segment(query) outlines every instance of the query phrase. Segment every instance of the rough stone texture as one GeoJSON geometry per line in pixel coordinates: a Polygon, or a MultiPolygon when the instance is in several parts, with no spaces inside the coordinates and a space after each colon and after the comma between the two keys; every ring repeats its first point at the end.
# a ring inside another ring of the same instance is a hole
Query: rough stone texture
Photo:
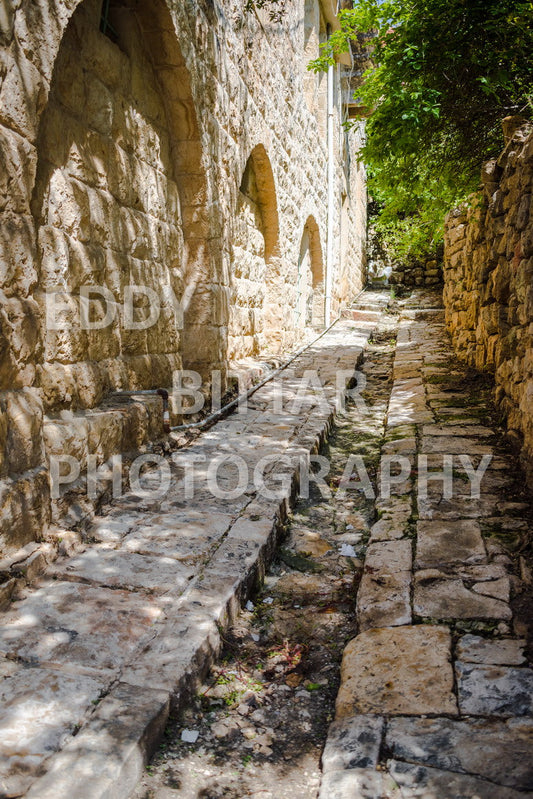
{"type": "Polygon", "coordinates": [[[44,669],[35,670],[26,668],[4,679],[0,684],[0,699],[2,703],[2,717],[0,721],[0,761],[2,765],[2,773],[0,777],[0,792],[6,796],[17,796],[26,791],[33,779],[34,767],[62,747],[75,730],[83,721],[92,702],[97,702],[105,687],[101,680],[82,675],[71,675],[44,669]]]}
{"type": "Polygon", "coordinates": [[[453,689],[453,676],[451,663],[450,634],[447,628],[431,626],[407,626],[399,628],[376,629],[363,632],[349,643],[344,652],[341,676],[341,687],[337,698],[336,713],[338,719],[358,713],[372,713],[389,715],[439,713],[455,715],[457,710],[453,689]]]}
{"type": "Polygon", "coordinates": [[[402,799],[421,799],[437,797],[441,799],[518,799],[526,797],[530,799],[531,793],[526,794],[494,784],[489,781],[455,773],[448,771],[417,766],[406,763],[392,761],[390,765],[390,775],[399,788],[398,796],[402,799]]]}
{"type": "Polygon", "coordinates": [[[503,601],[471,591],[466,587],[461,579],[449,578],[444,574],[436,570],[424,570],[416,573],[413,606],[415,614],[423,617],[435,619],[447,619],[451,618],[466,619],[510,619],[512,614],[508,604],[503,601]]]}
{"type": "Polygon", "coordinates": [[[366,630],[377,627],[390,627],[410,624],[412,620],[410,596],[412,577],[411,572],[385,572],[374,574],[365,573],[362,578],[357,595],[357,617],[360,630],[366,630]]]}
{"type": "Polygon", "coordinates": [[[426,257],[415,258],[411,256],[401,261],[391,255],[387,248],[383,243],[379,234],[375,230],[371,222],[368,229],[368,256],[369,278],[373,285],[389,283],[394,286],[409,287],[436,286],[442,283],[442,262],[443,258],[442,247],[438,252],[426,257]]]}
{"type": "Polygon", "coordinates": [[[195,573],[195,569],[177,563],[174,558],[162,557],[126,552],[116,552],[96,547],[85,553],[70,559],[65,563],[55,564],[51,573],[59,579],[83,582],[113,588],[142,589],[157,593],[165,593],[171,591],[178,596],[186,587],[188,582],[195,573]]]}
{"type": "Polygon", "coordinates": [[[458,659],[465,662],[498,665],[511,665],[516,666],[525,665],[527,660],[524,654],[525,640],[511,639],[492,640],[473,635],[465,635],[459,639],[456,649],[458,659]]]}
{"type": "Polygon", "coordinates": [[[27,794],[28,799],[55,799],[59,796],[74,796],[78,799],[92,799],[96,796],[111,796],[117,799],[127,799],[138,782],[159,738],[163,733],[169,714],[169,698],[166,692],[119,683],[110,694],[103,699],[90,721],[78,735],[68,743],[54,760],[50,771],[33,785],[27,794]],[[135,705],[135,713],[130,712],[135,705]]]}
{"type": "Polygon", "coordinates": [[[370,542],[373,543],[377,541],[385,541],[399,539],[403,537],[405,531],[406,521],[405,517],[401,516],[390,518],[385,518],[381,519],[372,526],[371,531],[370,542]]]}
{"type": "Polygon", "coordinates": [[[397,285],[405,287],[435,286],[442,283],[443,275],[442,252],[437,255],[427,258],[422,258],[418,260],[408,260],[402,263],[398,262],[393,263],[392,270],[388,281],[393,285],[397,285]]]}
{"type": "Polygon", "coordinates": [[[125,591],[95,588],[75,583],[57,582],[48,583],[17,603],[2,617],[0,627],[0,653],[22,658],[32,663],[43,665],[68,662],[89,668],[103,670],[115,668],[124,662],[142,637],[146,635],[155,621],[161,616],[161,607],[149,596],[137,596],[125,591]]]}
{"type": "Polygon", "coordinates": [[[486,556],[485,547],[481,535],[479,524],[471,519],[458,521],[418,521],[417,527],[416,562],[417,568],[437,568],[458,563],[476,563],[484,560],[486,556]]]}
{"type": "Polygon", "coordinates": [[[375,799],[384,795],[393,799],[400,799],[399,795],[394,789],[394,780],[387,775],[371,769],[355,769],[332,771],[325,774],[321,784],[319,799],[375,799]],[[390,793],[392,789],[394,793],[390,793]]]}
{"type": "MultiPolygon", "coordinates": [[[[94,510],[83,485],[88,455],[100,466],[117,453],[136,451],[162,437],[161,398],[144,395],[118,397],[114,392],[172,388],[174,373],[189,368],[202,374],[206,395],[211,389],[210,370],[220,370],[222,389],[227,389],[229,359],[287,350],[323,323],[327,271],[332,319],[363,287],[366,204],[364,170],[353,156],[361,141],[362,122],[346,133],[340,128],[352,92],[336,90],[331,262],[327,264],[327,136],[326,77],[307,72],[306,63],[318,54],[328,26],[340,26],[330,3],[315,1],[292,4],[280,24],[270,21],[266,10],[244,16],[236,0],[223,0],[219,14],[209,4],[158,1],[111,3],[109,36],[100,30],[101,0],[44,0],[38,3],[4,3],[1,16],[0,123],[0,556],[42,536],[50,520],[67,527],[82,520],[94,510]],[[49,458],[56,455],[73,457],[81,463],[80,483],[50,502],[49,458]]],[[[179,422],[184,414],[171,403],[172,421],[179,422]]],[[[344,90],[351,80],[343,72],[344,90]]]]}
{"type": "Polygon", "coordinates": [[[448,216],[445,235],[444,294],[447,327],[452,336],[454,347],[459,357],[479,369],[491,369],[495,375],[495,398],[511,432],[523,445],[523,462],[530,480],[533,480],[533,329],[531,325],[533,317],[533,222],[531,196],[531,181],[533,174],[533,132],[529,123],[518,128],[510,138],[501,156],[485,165],[482,172],[483,191],[472,205],[471,210],[459,209],[448,216]]]}
{"type": "Polygon", "coordinates": [[[322,769],[324,773],[346,769],[364,768],[376,766],[378,760],[384,724],[383,719],[377,716],[361,716],[334,722],[329,728],[327,741],[322,756],[322,769]]]}
{"type": "Polygon", "coordinates": [[[394,718],[390,720],[387,727],[386,744],[393,757],[413,763],[456,772],[474,774],[516,789],[529,789],[533,783],[533,766],[531,758],[533,743],[533,722],[526,719],[514,719],[508,722],[490,721],[454,721],[447,719],[394,718]],[[502,760],[506,766],[502,770],[502,760]]]}
{"type": "Polygon", "coordinates": [[[357,593],[357,616],[360,630],[366,630],[375,627],[385,627],[411,624],[410,588],[411,586],[412,548],[410,540],[374,542],[368,546],[365,562],[365,570],[357,593]]]}
{"type": "Polygon", "coordinates": [[[417,484],[410,485],[402,475],[401,496],[379,496],[374,505],[382,518],[372,526],[357,595],[356,614],[361,632],[345,649],[337,707],[337,720],[332,726],[330,751],[334,750],[337,725],[356,723],[371,712],[384,721],[384,734],[376,766],[355,762],[350,770],[340,761],[337,769],[325,773],[320,799],[358,797],[369,799],[518,799],[532,796],[533,714],[533,675],[526,655],[526,612],[530,584],[524,556],[519,580],[516,563],[505,553],[507,540],[519,548],[528,537],[530,508],[519,480],[513,485],[515,466],[488,424],[485,381],[469,386],[467,367],[458,366],[449,346],[437,297],[418,290],[408,299],[398,301],[401,309],[382,455],[406,455],[417,470],[417,484]],[[463,455],[470,455],[476,468],[483,451],[493,456],[473,497],[463,455]],[[445,496],[443,480],[444,454],[450,457],[451,496],[445,496]],[[412,577],[413,620],[407,615],[412,577]],[[443,640],[430,640],[437,630],[443,640]],[[438,621],[451,627],[434,627],[438,621]],[[416,555],[411,565],[411,545],[416,555]],[[459,633],[470,629],[479,634],[459,633]]]}
{"type": "Polygon", "coordinates": [[[455,665],[458,687],[459,706],[462,713],[471,715],[486,716],[499,716],[508,717],[528,715],[533,715],[533,670],[526,668],[520,668],[490,665],[478,665],[457,661],[455,665]]]}

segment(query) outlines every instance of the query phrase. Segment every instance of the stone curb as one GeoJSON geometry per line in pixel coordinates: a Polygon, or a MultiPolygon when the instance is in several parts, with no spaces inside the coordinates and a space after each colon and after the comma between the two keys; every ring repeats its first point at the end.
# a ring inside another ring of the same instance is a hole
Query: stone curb
{"type": "MultiPolygon", "coordinates": [[[[291,488],[276,504],[252,500],[222,542],[215,562],[211,562],[177,602],[175,613],[162,624],[159,633],[144,645],[134,661],[123,669],[118,682],[103,699],[79,733],[45,763],[46,773],[34,782],[25,796],[32,799],[128,799],[163,734],[171,708],[176,709],[185,703],[216,658],[221,648],[221,634],[237,616],[243,603],[260,580],[275,551],[279,532],[299,483],[298,467],[293,467],[291,488]],[[218,564],[225,553],[232,559],[232,573],[218,564]],[[257,522],[258,504],[263,517],[257,522]]],[[[314,435],[308,437],[302,451],[316,453],[328,435],[337,413],[331,405],[329,413],[325,413],[314,435]]],[[[354,372],[360,365],[364,356],[364,345],[353,364],[354,372]]],[[[372,329],[368,322],[364,329],[365,341],[370,337],[372,329]]]]}

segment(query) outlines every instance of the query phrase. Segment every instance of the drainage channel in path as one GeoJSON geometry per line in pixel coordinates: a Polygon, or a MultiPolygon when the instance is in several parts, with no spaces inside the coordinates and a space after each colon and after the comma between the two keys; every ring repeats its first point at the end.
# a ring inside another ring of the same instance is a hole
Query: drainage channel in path
{"type": "Polygon", "coordinates": [[[299,498],[287,525],[283,539],[260,593],[253,597],[225,637],[224,651],[191,704],[168,724],[163,741],[135,794],[133,799],[270,799],[287,794],[293,799],[312,799],[319,794],[320,758],[334,710],[343,648],[356,633],[355,597],[362,572],[366,545],[375,516],[375,503],[353,485],[339,492],[350,456],[361,456],[371,481],[376,478],[391,387],[397,317],[385,314],[368,345],[359,378],[360,394],[346,406],[321,454],[330,469],[321,488],[311,482],[309,499],[299,498]]]}

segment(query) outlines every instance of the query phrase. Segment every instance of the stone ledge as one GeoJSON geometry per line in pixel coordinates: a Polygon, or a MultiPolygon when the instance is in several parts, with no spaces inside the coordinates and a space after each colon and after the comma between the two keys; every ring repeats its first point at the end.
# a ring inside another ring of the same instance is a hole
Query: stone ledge
{"type": "Polygon", "coordinates": [[[28,799],[59,799],[65,797],[80,799],[126,799],[135,787],[163,732],[168,718],[170,702],[168,692],[119,683],[101,702],[87,726],[54,757],[48,773],[34,783],[26,795],[28,799]]]}

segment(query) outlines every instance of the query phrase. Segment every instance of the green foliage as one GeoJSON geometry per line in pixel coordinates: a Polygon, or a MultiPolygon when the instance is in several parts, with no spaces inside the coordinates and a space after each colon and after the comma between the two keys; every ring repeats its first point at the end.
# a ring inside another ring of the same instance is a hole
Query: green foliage
{"type": "Polygon", "coordinates": [[[442,237],[443,218],[447,210],[465,199],[478,186],[481,163],[502,150],[501,118],[516,114],[530,116],[533,93],[533,1],[516,0],[355,0],[354,8],[340,12],[341,27],[323,47],[323,55],[308,66],[315,71],[325,70],[338,52],[347,50],[358,32],[375,32],[372,42],[373,68],[366,72],[358,97],[360,104],[373,110],[367,124],[367,140],[361,155],[369,169],[369,185],[373,198],[381,207],[376,227],[398,254],[407,250],[412,254],[433,249],[442,237]]]}

